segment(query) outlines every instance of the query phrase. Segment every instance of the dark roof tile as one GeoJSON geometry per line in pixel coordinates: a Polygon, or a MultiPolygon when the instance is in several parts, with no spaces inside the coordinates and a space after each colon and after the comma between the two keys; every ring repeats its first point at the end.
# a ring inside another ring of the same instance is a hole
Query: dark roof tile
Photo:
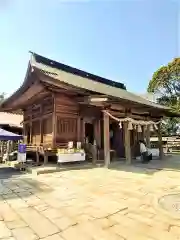
{"type": "Polygon", "coordinates": [[[118,88],[126,90],[126,86],[122,83],[116,82],[99,76],[86,72],[70,66],[60,63],[42,56],[35,53],[32,53],[37,63],[39,63],[43,64],[52,68],[58,69],[69,73],[77,75],[83,77],[85,77],[94,81],[101,83],[118,88]]]}

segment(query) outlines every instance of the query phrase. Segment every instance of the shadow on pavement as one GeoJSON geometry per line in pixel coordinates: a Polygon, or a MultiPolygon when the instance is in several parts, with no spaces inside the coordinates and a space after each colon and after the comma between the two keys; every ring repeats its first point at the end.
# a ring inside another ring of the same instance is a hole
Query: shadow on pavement
{"type": "Polygon", "coordinates": [[[7,179],[17,176],[24,174],[24,172],[20,172],[20,171],[15,169],[11,167],[2,165],[1,167],[0,165],[0,179],[7,179]]]}
{"type": "Polygon", "coordinates": [[[174,171],[175,171],[179,172],[180,170],[180,156],[176,155],[171,155],[173,156],[166,156],[161,160],[152,160],[150,163],[146,164],[138,163],[134,164],[134,166],[139,167],[144,167],[148,169],[157,170],[174,171]]]}
{"type": "Polygon", "coordinates": [[[109,168],[109,169],[117,171],[128,172],[139,174],[146,174],[151,175],[161,170],[157,169],[151,169],[147,168],[147,165],[146,167],[144,163],[142,166],[136,165],[138,166],[134,165],[129,165],[129,166],[125,164],[121,164],[117,165],[112,164],[109,168]]]}
{"type": "Polygon", "coordinates": [[[13,168],[5,166],[1,166],[0,169],[0,200],[4,199],[25,198],[41,193],[48,193],[53,191],[53,189],[47,185],[42,182],[32,178],[28,177],[28,175],[13,168]]]}
{"type": "Polygon", "coordinates": [[[125,164],[127,163],[120,162],[113,163],[110,165],[110,169],[119,171],[132,172],[132,173],[145,174],[151,175],[155,173],[163,170],[166,171],[173,171],[180,172],[180,156],[176,155],[171,155],[173,156],[166,156],[161,160],[158,159],[150,161],[149,163],[145,164],[139,162],[135,162],[135,161],[130,165],[125,164]]]}

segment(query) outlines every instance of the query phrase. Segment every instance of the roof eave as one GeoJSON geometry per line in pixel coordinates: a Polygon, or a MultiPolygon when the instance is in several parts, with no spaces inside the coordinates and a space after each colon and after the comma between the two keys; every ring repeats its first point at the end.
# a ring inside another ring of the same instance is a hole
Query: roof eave
{"type": "MultiPolygon", "coordinates": [[[[154,109],[162,111],[169,111],[170,109],[171,108],[167,107],[157,104],[153,103],[153,104],[152,106],[152,102],[151,102],[147,100],[145,101],[149,103],[145,104],[147,103],[140,103],[135,101],[129,100],[119,97],[118,98],[114,96],[111,96],[106,94],[105,95],[111,98],[112,97],[115,99],[119,100],[123,100],[127,101],[132,102],[135,104],[136,104],[152,109],[154,109]]],[[[41,71],[42,69],[38,66],[34,63],[36,62],[33,62],[31,63],[34,70],[37,71],[41,71]]],[[[53,80],[57,78],[54,76],[50,76],[44,73],[43,74],[49,77],[50,79],[51,77],[52,83],[53,85],[53,80]]],[[[123,90],[127,92],[129,91],[123,90]]],[[[72,84],[67,84],[70,85],[72,84]]],[[[143,97],[142,99],[144,100],[143,97]]]]}

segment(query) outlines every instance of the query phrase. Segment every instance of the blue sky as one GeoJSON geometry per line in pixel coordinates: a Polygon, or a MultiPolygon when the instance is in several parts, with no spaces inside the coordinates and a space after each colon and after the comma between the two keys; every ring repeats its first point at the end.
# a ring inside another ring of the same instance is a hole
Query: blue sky
{"type": "Polygon", "coordinates": [[[179,28],[178,23],[178,18],[179,2],[175,0],[157,0],[123,0],[116,1],[90,0],[69,1],[61,0],[33,0],[29,1],[25,0],[4,0],[7,4],[2,4],[3,0],[0,3],[0,80],[1,86],[0,90],[10,94],[18,88],[24,79],[30,54],[27,52],[30,50],[56,60],[107,78],[125,83],[128,90],[138,93],[142,93],[146,91],[147,85],[153,73],[157,68],[166,63],[179,54],[178,47],[179,28]]]}

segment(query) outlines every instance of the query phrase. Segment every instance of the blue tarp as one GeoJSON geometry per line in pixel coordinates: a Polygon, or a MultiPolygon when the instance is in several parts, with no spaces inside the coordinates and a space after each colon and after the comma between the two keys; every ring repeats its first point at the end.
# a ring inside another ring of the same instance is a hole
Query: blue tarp
{"type": "Polygon", "coordinates": [[[5,130],[1,128],[0,129],[0,138],[1,142],[2,140],[6,141],[11,140],[13,141],[14,139],[14,141],[23,139],[22,135],[19,135],[5,130]]]}

